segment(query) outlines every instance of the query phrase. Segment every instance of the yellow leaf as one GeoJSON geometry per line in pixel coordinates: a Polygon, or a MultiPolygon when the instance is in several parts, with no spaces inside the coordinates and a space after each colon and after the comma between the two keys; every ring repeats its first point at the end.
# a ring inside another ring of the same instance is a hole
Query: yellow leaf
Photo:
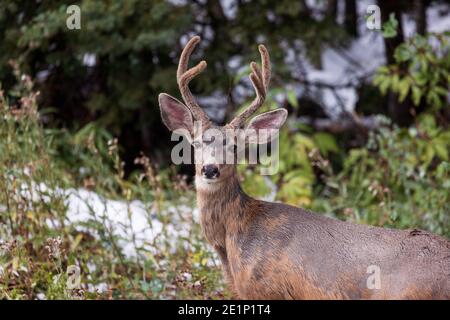
{"type": "Polygon", "coordinates": [[[75,239],[72,244],[71,247],[71,251],[77,250],[76,249],[80,243],[83,237],[83,234],[78,234],[75,238],[75,239]]]}

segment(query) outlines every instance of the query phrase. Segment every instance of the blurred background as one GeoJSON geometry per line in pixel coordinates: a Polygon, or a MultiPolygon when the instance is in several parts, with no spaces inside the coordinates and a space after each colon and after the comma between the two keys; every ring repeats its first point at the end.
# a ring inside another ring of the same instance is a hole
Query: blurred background
{"type": "Polygon", "coordinates": [[[288,122],[281,134],[279,174],[263,178],[255,167],[239,167],[245,191],[256,197],[306,207],[331,216],[360,223],[401,228],[419,227],[450,237],[450,56],[449,52],[450,2],[425,0],[403,1],[310,0],[298,1],[203,0],[105,1],[86,0],[77,2],[4,0],[0,4],[0,97],[2,118],[0,124],[0,298],[228,298],[216,257],[204,241],[198,228],[190,166],[174,166],[170,160],[170,133],[161,122],[157,98],[161,91],[180,98],[176,80],[176,67],[181,50],[190,37],[200,34],[202,41],[191,58],[192,65],[205,58],[209,67],[191,83],[191,89],[212,120],[223,125],[252,100],[254,93],[248,77],[250,61],[259,61],[257,44],[265,43],[271,55],[273,74],[270,92],[262,111],[283,107],[289,110],[288,122]],[[67,266],[77,265],[84,276],[79,287],[67,289],[67,266]],[[76,13],[67,9],[72,3],[79,7],[80,28],[70,29],[67,23],[76,13]],[[370,5],[378,5],[379,15],[368,10],[370,5]]]}

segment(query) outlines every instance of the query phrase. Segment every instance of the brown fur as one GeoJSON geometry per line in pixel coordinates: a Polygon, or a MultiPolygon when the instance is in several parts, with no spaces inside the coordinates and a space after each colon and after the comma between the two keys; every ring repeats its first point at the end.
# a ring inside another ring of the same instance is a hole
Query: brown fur
{"type": "Polygon", "coordinates": [[[218,253],[223,265],[224,271],[231,288],[239,298],[246,299],[450,299],[450,242],[443,238],[424,231],[417,230],[409,231],[395,230],[347,223],[286,205],[255,200],[244,194],[239,185],[234,166],[224,166],[221,170],[226,172],[226,178],[221,179],[219,188],[197,190],[198,205],[201,211],[201,224],[205,237],[218,253]],[[369,265],[378,265],[381,269],[381,289],[367,289],[366,281],[369,276],[366,272],[369,265]]]}

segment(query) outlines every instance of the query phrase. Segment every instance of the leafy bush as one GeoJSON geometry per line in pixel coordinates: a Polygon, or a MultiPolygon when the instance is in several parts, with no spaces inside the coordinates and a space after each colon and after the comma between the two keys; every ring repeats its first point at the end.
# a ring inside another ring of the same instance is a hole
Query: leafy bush
{"type": "Polygon", "coordinates": [[[450,130],[437,127],[434,118],[429,115],[423,115],[419,120],[416,127],[408,129],[390,128],[385,127],[370,135],[369,141],[366,147],[351,150],[344,163],[344,170],[335,176],[328,164],[316,155],[316,162],[326,176],[326,186],[318,188],[316,197],[312,207],[319,212],[333,213],[342,218],[366,224],[404,228],[420,227],[441,234],[450,236],[450,164],[449,160],[450,130]]]}
{"type": "Polygon", "coordinates": [[[147,298],[155,299],[190,298],[221,298],[230,296],[223,287],[220,269],[215,262],[217,258],[205,244],[198,223],[194,223],[193,194],[181,177],[175,175],[172,170],[159,173],[146,156],[141,156],[135,161],[144,168],[128,179],[124,178],[122,161],[118,155],[117,141],[111,138],[109,134],[93,125],[89,125],[74,135],[65,130],[43,129],[36,108],[37,93],[33,92],[30,78],[21,74],[16,67],[15,72],[20,81],[15,89],[7,93],[0,91],[0,298],[17,299],[70,299],[147,298]],[[133,221],[139,213],[141,218],[140,225],[148,229],[152,237],[141,239],[134,232],[133,221]],[[80,286],[71,287],[74,266],[79,268],[81,277],[80,286]],[[119,222],[115,220],[114,206],[119,206],[126,218],[119,222]],[[82,208],[83,214],[74,209],[73,205],[82,208]],[[59,159],[72,159],[68,164],[59,159]]]}
{"type": "Polygon", "coordinates": [[[387,90],[389,89],[398,94],[399,100],[403,101],[410,95],[415,106],[417,106],[424,100],[431,110],[436,111],[444,107],[448,107],[447,97],[450,89],[450,56],[448,53],[450,49],[449,40],[450,32],[440,34],[436,33],[430,33],[424,36],[418,34],[407,40],[396,48],[394,55],[396,63],[392,65],[380,67],[373,81],[374,85],[378,86],[382,94],[386,94],[387,90]]]}

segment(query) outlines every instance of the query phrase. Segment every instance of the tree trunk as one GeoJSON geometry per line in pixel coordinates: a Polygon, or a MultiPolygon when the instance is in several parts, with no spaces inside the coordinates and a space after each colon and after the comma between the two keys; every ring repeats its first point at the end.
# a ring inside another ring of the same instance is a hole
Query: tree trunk
{"type": "Polygon", "coordinates": [[[303,15],[309,17],[311,13],[309,8],[305,0],[302,0],[300,1],[302,9],[301,10],[303,15]]]}
{"type": "Polygon", "coordinates": [[[327,15],[328,19],[329,19],[336,22],[337,16],[337,9],[338,1],[336,0],[328,0],[327,7],[327,15]]]}
{"type": "Polygon", "coordinates": [[[389,65],[395,62],[394,57],[394,52],[397,46],[404,42],[404,36],[401,15],[401,11],[400,2],[388,0],[380,0],[378,1],[381,11],[381,16],[383,24],[387,22],[391,13],[394,13],[395,17],[399,23],[396,37],[390,38],[384,38],[385,49],[386,59],[389,65]]]}
{"type": "Polygon", "coordinates": [[[357,9],[356,0],[345,0],[345,17],[344,24],[346,29],[351,35],[356,37],[358,36],[357,19],[357,9]]]}
{"type": "Polygon", "coordinates": [[[416,32],[419,34],[423,35],[426,33],[427,25],[427,19],[426,15],[427,1],[423,0],[415,0],[415,12],[416,28],[416,32]]]}
{"type": "MultiPolygon", "coordinates": [[[[381,10],[381,16],[383,24],[388,21],[391,13],[393,13],[398,22],[398,26],[397,35],[392,38],[384,38],[385,53],[387,64],[395,64],[394,54],[395,50],[400,44],[404,42],[404,36],[401,13],[402,9],[402,1],[380,0],[378,2],[381,10]]],[[[408,126],[412,123],[413,119],[410,109],[412,106],[411,100],[407,98],[401,104],[398,100],[398,95],[391,92],[386,95],[385,106],[383,112],[389,116],[394,122],[400,126],[408,126]]]]}

